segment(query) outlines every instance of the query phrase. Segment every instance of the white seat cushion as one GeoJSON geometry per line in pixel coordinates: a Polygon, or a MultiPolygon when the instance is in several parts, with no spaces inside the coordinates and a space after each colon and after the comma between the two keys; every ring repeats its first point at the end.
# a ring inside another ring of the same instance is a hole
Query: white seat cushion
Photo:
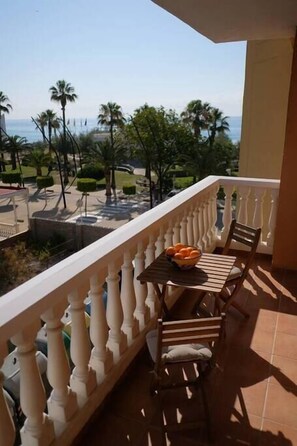
{"type": "MultiPolygon", "coordinates": [[[[186,344],[174,346],[164,347],[162,353],[162,360],[166,363],[184,362],[188,361],[199,360],[203,360],[207,361],[211,359],[212,353],[208,346],[203,344],[186,344]]],[[[156,361],[157,349],[157,330],[152,330],[147,334],[146,338],[149,351],[152,358],[154,362],[156,361]]]]}

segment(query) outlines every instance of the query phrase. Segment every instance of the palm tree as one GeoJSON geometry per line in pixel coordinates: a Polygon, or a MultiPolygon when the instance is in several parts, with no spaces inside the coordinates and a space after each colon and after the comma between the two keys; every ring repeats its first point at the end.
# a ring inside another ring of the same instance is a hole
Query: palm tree
{"type": "MultiPolygon", "coordinates": [[[[53,101],[58,102],[61,104],[63,124],[63,140],[66,147],[66,124],[65,109],[67,102],[75,102],[77,96],[74,91],[74,87],[72,87],[70,83],[68,83],[64,80],[57,81],[55,86],[50,87],[51,99],[53,101]]],[[[65,150],[63,151],[64,159],[64,167],[63,165],[64,173],[64,183],[67,184],[68,182],[68,171],[67,166],[68,162],[67,155],[67,151],[65,150]]]]}
{"type": "Polygon", "coordinates": [[[200,138],[202,130],[206,130],[208,127],[208,122],[210,110],[211,108],[209,103],[204,103],[200,100],[193,100],[187,104],[186,108],[181,114],[182,121],[185,123],[190,124],[193,130],[195,137],[200,138]]]}
{"type": "Polygon", "coordinates": [[[55,129],[53,130],[59,129],[60,125],[59,119],[57,118],[56,113],[52,110],[48,109],[42,113],[43,116],[46,121],[47,129],[48,129],[48,133],[49,151],[51,155],[52,148],[51,143],[52,145],[52,130],[55,129]]]}
{"type": "MultiPolygon", "coordinates": [[[[125,122],[122,111],[121,106],[113,102],[109,102],[106,104],[101,104],[99,111],[98,118],[98,124],[104,125],[109,128],[111,148],[112,152],[114,152],[114,138],[115,132],[118,128],[122,128],[125,122]]],[[[111,187],[113,190],[115,197],[116,195],[115,170],[115,159],[111,167],[112,176],[111,183],[111,187]]]]}
{"type": "MultiPolygon", "coordinates": [[[[47,125],[47,120],[44,112],[40,113],[39,113],[35,119],[35,120],[38,125],[40,129],[42,134],[44,144],[46,142],[45,131],[45,129],[47,125]]],[[[37,125],[36,128],[37,129],[38,129],[37,125]]]]}
{"type": "Polygon", "coordinates": [[[223,112],[221,111],[217,108],[211,108],[209,116],[209,122],[208,135],[209,147],[212,148],[217,134],[222,134],[229,130],[228,116],[223,116],[223,112]]]}
{"type": "Polygon", "coordinates": [[[19,156],[20,152],[28,148],[29,146],[27,142],[26,138],[16,135],[10,137],[10,136],[5,139],[5,151],[7,151],[10,153],[11,157],[12,170],[13,170],[17,169],[17,163],[21,172],[21,165],[19,156]]]}
{"type": "Polygon", "coordinates": [[[12,109],[12,107],[10,103],[9,102],[8,103],[9,99],[1,90],[0,93],[0,148],[1,156],[2,160],[0,164],[0,173],[1,171],[1,170],[5,171],[5,168],[4,155],[2,151],[2,130],[1,121],[2,113],[6,113],[9,114],[9,113],[12,109]],[[1,168],[2,166],[2,170],[1,168]]]}
{"type": "Polygon", "coordinates": [[[42,176],[42,167],[44,166],[48,166],[51,161],[51,158],[49,153],[45,153],[43,149],[37,148],[35,148],[27,154],[23,159],[23,161],[25,161],[27,165],[32,167],[36,169],[36,175],[38,176],[42,176]]]}

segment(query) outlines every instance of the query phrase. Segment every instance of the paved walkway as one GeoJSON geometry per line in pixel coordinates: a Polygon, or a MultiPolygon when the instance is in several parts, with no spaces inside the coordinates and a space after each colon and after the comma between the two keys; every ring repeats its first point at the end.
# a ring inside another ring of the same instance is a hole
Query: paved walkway
{"type": "MultiPolygon", "coordinates": [[[[105,190],[89,193],[87,200],[87,216],[96,216],[96,219],[90,219],[90,223],[106,227],[117,228],[132,219],[149,209],[149,197],[148,193],[139,193],[131,197],[125,196],[118,190],[116,200],[112,197],[108,199],[105,194],[105,190]]],[[[82,193],[77,190],[75,186],[66,187],[65,192],[66,208],[64,208],[63,198],[61,194],[61,186],[56,184],[45,192],[44,190],[38,190],[35,184],[25,184],[29,191],[29,213],[30,217],[37,217],[63,221],[76,221],[76,219],[85,214],[85,199],[82,200],[82,193]]],[[[13,206],[10,199],[0,200],[0,223],[14,223],[14,217],[13,206]]],[[[27,219],[27,208],[24,198],[16,198],[16,210],[20,231],[26,230],[28,226],[27,219]]]]}

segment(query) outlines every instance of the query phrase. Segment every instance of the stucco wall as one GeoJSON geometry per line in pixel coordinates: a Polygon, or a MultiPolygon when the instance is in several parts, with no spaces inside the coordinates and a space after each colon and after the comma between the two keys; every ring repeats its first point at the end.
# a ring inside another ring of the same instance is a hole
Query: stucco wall
{"type": "Polygon", "coordinates": [[[247,43],[246,68],[243,108],[243,114],[239,168],[239,175],[249,177],[279,179],[281,172],[285,134],[289,90],[293,49],[292,41],[288,39],[281,40],[253,41],[247,43]]]}

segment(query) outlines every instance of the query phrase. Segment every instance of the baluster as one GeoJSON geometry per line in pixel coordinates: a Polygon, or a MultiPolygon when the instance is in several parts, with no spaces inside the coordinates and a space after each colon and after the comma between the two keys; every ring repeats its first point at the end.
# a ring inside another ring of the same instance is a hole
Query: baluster
{"type": "Polygon", "coordinates": [[[17,346],[17,355],[20,366],[20,401],[23,412],[27,418],[21,431],[22,446],[45,446],[49,445],[54,441],[55,437],[53,422],[49,418],[44,412],[46,404],[46,396],[45,391],[39,371],[36,358],[36,349],[34,343],[38,329],[40,328],[40,322],[36,321],[14,336],[12,339],[13,344],[17,346]]]}
{"type": "MultiPolygon", "coordinates": [[[[252,226],[256,228],[262,228],[263,224],[263,201],[266,190],[262,188],[255,188],[254,192],[255,198],[255,203],[253,219],[252,226]]],[[[261,235],[260,239],[260,243],[261,243],[262,237],[261,235]]]]}
{"type": "Polygon", "coordinates": [[[189,244],[188,243],[187,236],[187,223],[188,221],[186,211],[185,211],[181,222],[181,226],[180,237],[181,237],[180,241],[185,245],[189,244]]]}
{"type": "Polygon", "coordinates": [[[63,340],[62,332],[63,324],[60,322],[66,306],[62,304],[51,308],[42,315],[42,319],[46,322],[46,327],[48,350],[48,358],[47,375],[49,383],[53,389],[48,400],[48,410],[51,418],[59,421],[66,422],[74,415],[78,408],[76,394],[72,391],[68,385],[70,377],[70,369],[67,355],[63,340]]]}
{"type": "Polygon", "coordinates": [[[111,351],[107,348],[108,336],[108,327],[106,319],[106,312],[103,299],[103,285],[105,281],[105,277],[94,274],[90,279],[90,290],[89,295],[91,299],[91,309],[90,332],[90,336],[93,346],[94,346],[91,352],[90,366],[96,371],[97,384],[101,383],[113,364],[113,356],[111,351]]]}
{"type": "Polygon", "coordinates": [[[207,251],[210,251],[212,239],[211,228],[211,222],[210,215],[211,211],[210,206],[210,194],[209,192],[206,196],[205,205],[205,237],[207,245],[207,251]]]}
{"type": "MultiPolygon", "coordinates": [[[[139,326],[141,330],[145,327],[148,322],[150,317],[150,313],[149,309],[146,305],[145,301],[147,296],[147,286],[145,283],[143,284],[137,279],[138,275],[144,270],[145,261],[144,260],[144,253],[143,246],[142,242],[139,242],[138,245],[137,253],[135,257],[134,283],[135,294],[136,300],[136,305],[135,316],[139,322],[139,326]]],[[[159,244],[159,250],[160,248],[160,242],[159,244]]],[[[160,251],[162,252],[164,248],[160,251]]]]}
{"type": "Polygon", "coordinates": [[[170,219],[169,225],[166,232],[165,233],[165,246],[166,248],[173,245],[173,227],[172,222],[170,219]]]}
{"type": "Polygon", "coordinates": [[[7,348],[5,344],[1,344],[0,347],[0,445],[6,446],[13,446],[15,441],[15,428],[13,420],[8,406],[3,392],[3,386],[4,376],[1,370],[2,364],[3,366],[4,359],[7,354],[7,348]]]}
{"type": "Polygon", "coordinates": [[[193,244],[194,246],[198,246],[199,238],[199,223],[198,216],[199,212],[197,206],[194,208],[193,215],[193,240],[194,238],[193,244]]]}
{"type": "Polygon", "coordinates": [[[86,399],[96,387],[96,372],[89,366],[89,362],[91,353],[91,347],[85,320],[85,310],[84,299],[87,293],[80,289],[75,289],[69,294],[68,299],[70,304],[71,322],[71,345],[70,349],[71,353],[71,359],[75,365],[70,378],[70,383],[71,387],[78,395],[80,406],[85,403],[86,399]]]}
{"type": "Polygon", "coordinates": [[[139,331],[139,324],[138,320],[134,317],[134,313],[136,306],[136,300],[133,279],[133,267],[131,255],[129,251],[124,252],[124,262],[122,266],[121,298],[122,305],[123,311],[123,323],[122,330],[127,336],[129,346],[132,344],[134,338],[138,335],[139,331]]]}
{"type": "Polygon", "coordinates": [[[217,237],[217,228],[216,224],[217,220],[217,196],[218,188],[217,186],[211,191],[210,200],[210,211],[211,231],[211,244],[212,250],[215,249],[216,245],[217,237]]]}
{"type": "Polygon", "coordinates": [[[175,224],[174,223],[173,232],[173,244],[179,243],[181,239],[180,234],[181,227],[180,223],[180,219],[178,217],[175,224]]]}
{"type": "Polygon", "coordinates": [[[224,206],[223,216],[222,218],[223,226],[221,234],[221,238],[224,243],[227,239],[227,238],[229,231],[230,226],[232,219],[232,199],[233,189],[234,189],[233,185],[225,185],[224,188],[225,197],[224,206]]]}
{"type": "Polygon", "coordinates": [[[200,217],[199,228],[201,232],[200,234],[201,242],[201,246],[203,251],[207,251],[207,241],[205,235],[206,230],[205,223],[205,204],[203,200],[200,205],[200,209],[199,216],[200,217]]]}
{"type": "MultiPolygon", "coordinates": [[[[147,294],[146,303],[147,305],[150,309],[150,316],[153,317],[158,310],[158,304],[155,290],[152,283],[147,283],[147,294]]],[[[151,235],[149,238],[149,243],[146,250],[145,261],[145,267],[149,266],[153,261],[155,258],[155,249],[154,236],[151,235]]]]}
{"type": "Polygon", "coordinates": [[[114,361],[118,362],[122,354],[127,348],[127,336],[121,329],[123,321],[123,312],[120,298],[119,283],[119,276],[113,262],[108,265],[108,269],[107,284],[108,290],[107,309],[106,314],[107,318],[107,322],[110,329],[109,332],[108,347],[113,353],[114,361]]]}
{"type": "Polygon", "coordinates": [[[271,205],[269,218],[268,225],[267,246],[272,247],[273,247],[274,241],[275,230],[276,222],[277,209],[278,205],[278,200],[279,190],[277,189],[272,189],[271,192],[271,205]]]}
{"type": "Polygon", "coordinates": [[[164,250],[165,249],[165,245],[164,230],[162,226],[159,231],[159,236],[157,237],[156,246],[156,257],[160,255],[164,250]]]}
{"type": "Polygon", "coordinates": [[[201,201],[198,205],[197,212],[198,210],[198,242],[197,244],[200,249],[204,250],[203,241],[203,226],[204,228],[202,209],[202,204],[201,201]]]}
{"type": "Polygon", "coordinates": [[[188,245],[192,246],[194,245],[194,241],[193,224],[194,217],[193,212],[193,208],[191,208],[188,215],[187,224],[187,241],[188,245]]]}
{"type": "Polygon", "coordinates": [[[237,218],[237,221],[245,225],[249,224],[248,223],[248,210],[247,208],[249,193],[250,195],[250,191],[249,187],[239,187],[237,193],[238,191],[239,199],[239,210],[237,218]]]}

